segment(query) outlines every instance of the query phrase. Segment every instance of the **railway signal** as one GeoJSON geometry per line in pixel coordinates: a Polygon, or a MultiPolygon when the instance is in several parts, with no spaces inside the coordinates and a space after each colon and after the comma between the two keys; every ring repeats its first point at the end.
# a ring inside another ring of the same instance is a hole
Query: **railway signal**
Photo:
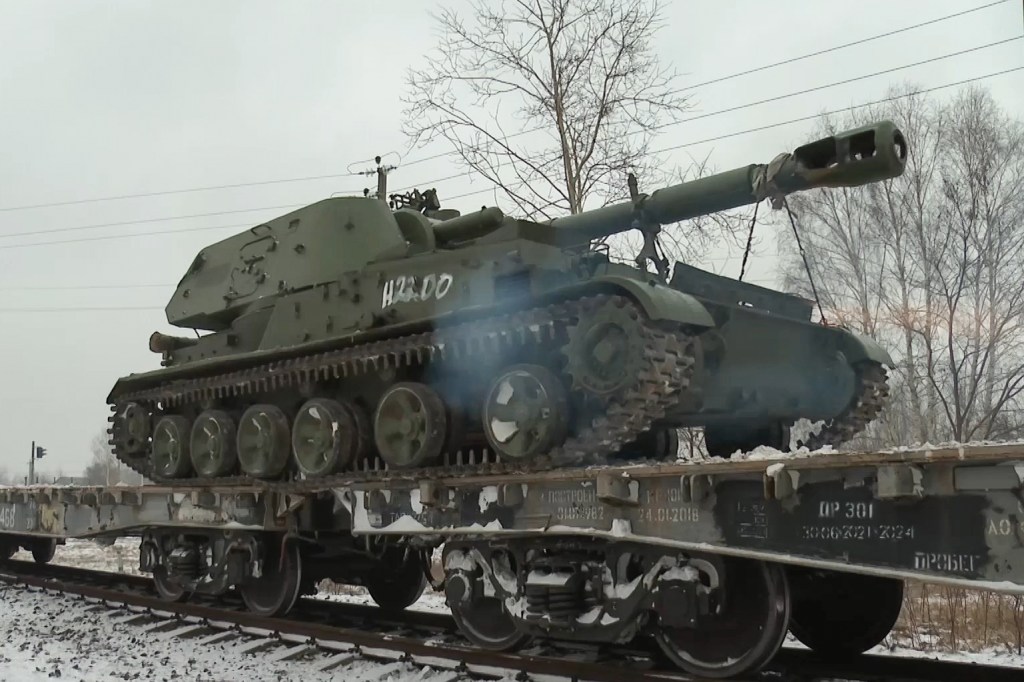
{"type": "Polygon", "coordinates": [[[36,445],[35,441],[32,441],[32,447],[30,456],[28,484],[31,485],[35,483],[35,460],[40,459],[47,453],[46,448],[36,445]]]}

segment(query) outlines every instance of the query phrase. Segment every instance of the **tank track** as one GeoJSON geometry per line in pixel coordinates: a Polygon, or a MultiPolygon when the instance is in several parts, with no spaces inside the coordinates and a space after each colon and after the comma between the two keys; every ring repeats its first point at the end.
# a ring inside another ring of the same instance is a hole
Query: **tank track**
{"type": "Polygon", "coordinates": [[[844,412],[825,424],[817,434],[813,434],[799,445],[813,451],[829,445],[836,447],[848,441],[866,428],[884,409],[889,395],[888,376],[884,367],[874,363],[865,363],[858,373],[860,392],[844,412]]]}
{"type": "MultiPolygon", "coordinates": [[[[285,387],[297,387],[320,380],[340,380],[360,374],[437,361],[471,362],[480,355],[532,344],[565,344],[568,326],[583,313],[606,304],[636,306],[623,296],[597,295],[487,319],[328,352],[283,360],[217,376],[178,381],[155,389],[132,392],[119,396],[111,409],[115,414],[128,403],[140,403],[155,413],[182,404],[250,394],[285,387]]],[[[140,474],[159,484],[199,486],[247,486],[284,492],[294,492],[369,481],[529,473],[582,464],[600,464],[647,429],[677,400],[676,394],[688,386],[695,364],[693,336],[679,325],[656,324],[641,315],[645,366],[638,374],[635,383],[608,405],[605,412],[552,452],[526,462],[496,462],[472,465],[446,464],[410,469],[370,469],[347,471],[311,479],[268,481],[242,476],[172,479],[153,475],[147,452],[135,457],[119,452],[116,417],[112,416],[111,444],[118,459],[140,474]]]]}

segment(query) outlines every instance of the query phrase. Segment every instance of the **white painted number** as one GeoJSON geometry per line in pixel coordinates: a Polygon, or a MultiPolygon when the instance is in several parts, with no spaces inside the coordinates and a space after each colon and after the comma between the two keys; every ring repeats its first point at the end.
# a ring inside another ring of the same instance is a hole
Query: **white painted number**
{"type": "Polygon", "coordinates": [[[431,299],[438,300],[443,298],[449,293],[453,280],[453,275],[446,273],[436,274],[432,273],[425,276],[401,276],[387,281],[384,286],[382,297],[382,309],[394,303],[421,302],[431,299]]]}
{"type": "Polygon", "coordinates": [[[0,506],[0,528],[7,529],[14,529],[16,521],[16,508],[14,504],[4,504],[0,506]]]}
{"type": "Polygon", "coordinates": [[[874,519],[874,504],[871,502],[853,502],[823,501],[819,503],[819,518],[874,519]]]}

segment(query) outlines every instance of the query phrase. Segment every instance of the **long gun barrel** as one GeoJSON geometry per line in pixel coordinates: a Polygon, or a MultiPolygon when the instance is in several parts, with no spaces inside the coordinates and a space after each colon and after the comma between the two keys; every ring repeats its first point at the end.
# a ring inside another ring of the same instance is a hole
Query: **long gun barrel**
{"type": "Polygon", "coordinates": [[[649,196],[641,194],[635,199],[601,208],[551,220],[549,224],[557,228],[568,241],[595,239],[653,224],[662,225],[755,203],[769,197],[778,208],[781,198],[793,192],[826,187],[851,187],[898,177],[904,172],[908,147],[904,136],[891,121],[883,120],[873,124],[836,134],[799,147],[790,154],[781,154],[769,164],[754,164],[691,181],[658,189],[649,196]]]}

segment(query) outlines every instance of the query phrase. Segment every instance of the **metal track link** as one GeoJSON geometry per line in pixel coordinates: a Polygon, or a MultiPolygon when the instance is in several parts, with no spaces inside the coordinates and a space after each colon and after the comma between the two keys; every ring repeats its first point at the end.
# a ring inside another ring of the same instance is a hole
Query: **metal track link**
{"type": "MultiPolygon", "coordinates": [[[[155,414],[183,404],[247,395],[284,387],[298,387],[320,381],[336,381],[371,372],[421,365],[427,362],[472,362],[475,358],[533,344],[564,344],[568,328],[584,313],[600,305],[637,306],[625,297],[603,294],[407,336],[309,356],[287,359],[217,376],[178,381],[153,389],[119,395],[111,410],[116,412],[129,402],[141,403],[155,414]]],[[[695,363],[693,336],[677,324],[668,325],[652,322],[641,315],[645,365],[633,385],[609,403],[605,412],[552,452],[528,462],[501,462],[476,465],[441,465],[410,469],[346,471],[326,477],[285,481],[262,481],[243,476],[208,478],[165,479],[152,473],[148,452],[132,457],[119,451],[115,427],[109,430],[114,454],[133,470],[157,483],[206,487],[240,485],[285,492],[299,492],[361,482],[438,477],[528,473],[581,464],[598,464],[640,435],[678,399],[678,392],[688,387],[695,363]]]]}
{"type": "Polygon", "coordinates": [[[883,366],[871,363],[861,367],[857,373],[861,388],[860,394],[843,413],[824,425],[819,433],[811,435],[802,445],[812,451],[828,445],[836,447],[849,440],[862,431],[879,415],[884,408],[889,395],[888,378],[886,370],[883,366]]]}

